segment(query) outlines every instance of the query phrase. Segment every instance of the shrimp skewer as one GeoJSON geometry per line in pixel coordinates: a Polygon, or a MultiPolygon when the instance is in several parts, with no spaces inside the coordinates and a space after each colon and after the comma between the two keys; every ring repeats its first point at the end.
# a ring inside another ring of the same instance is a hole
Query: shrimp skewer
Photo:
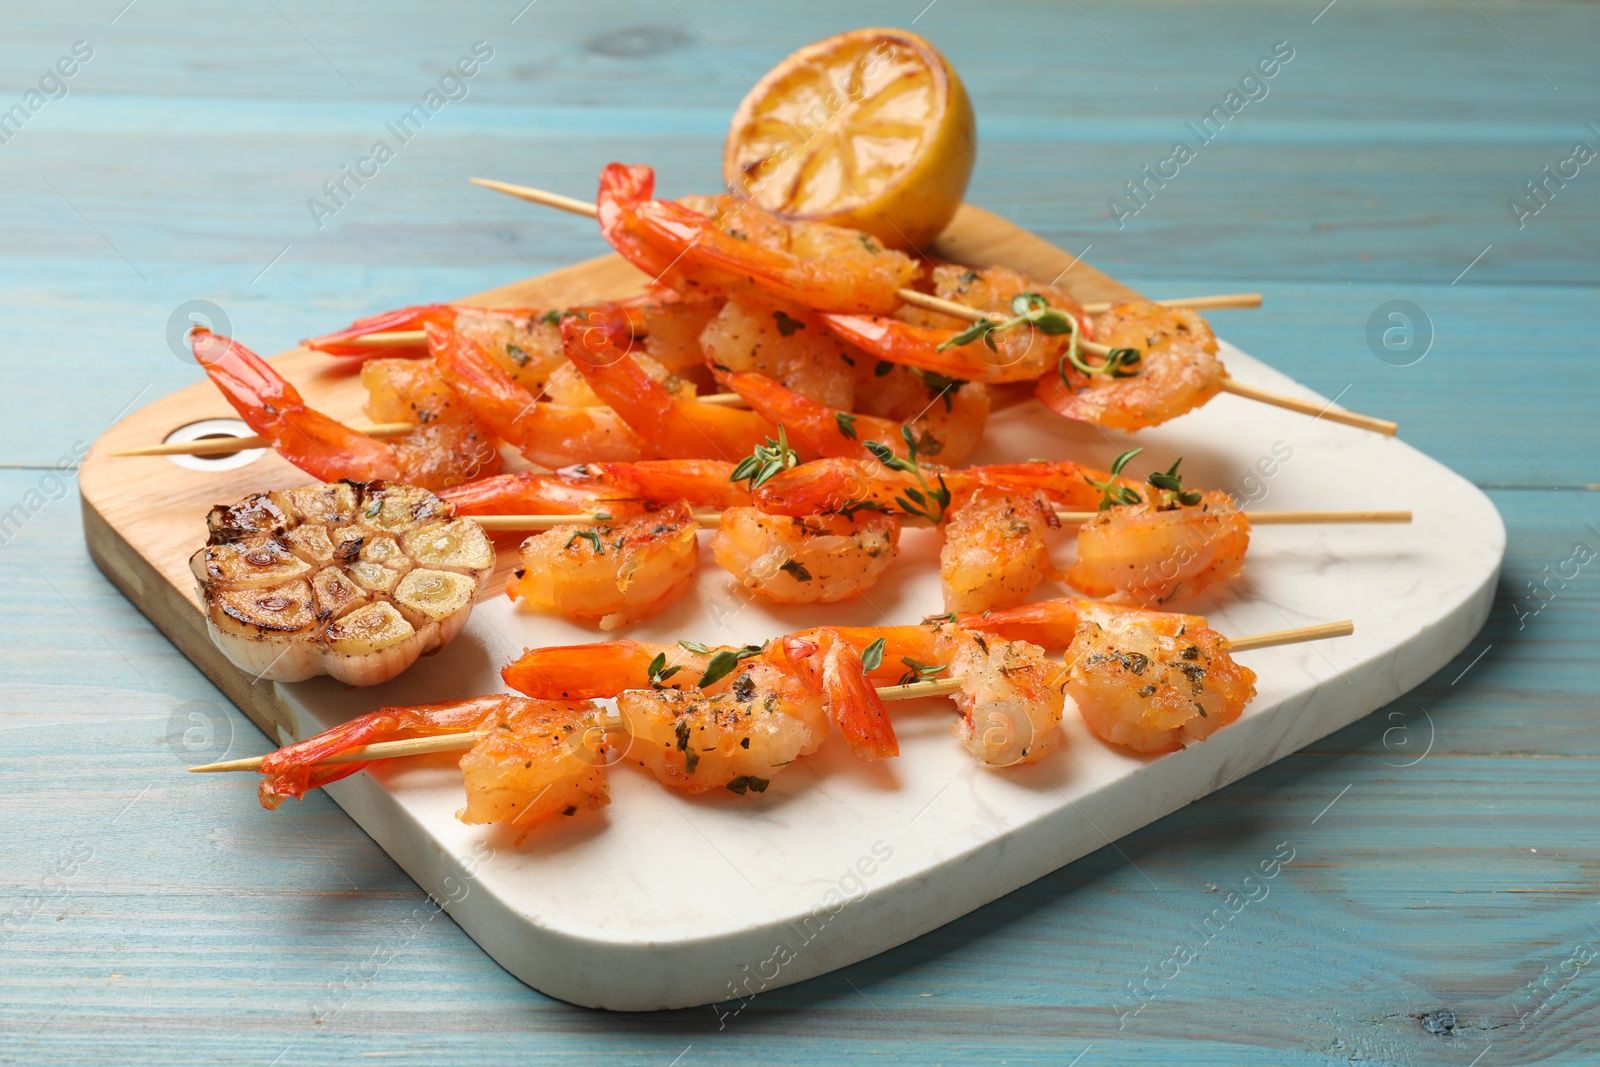
{"type": "Polygon", "coordinates": [[[875,456],[865,443],[872,440],[886,444],[902,457],[907,455],[903,429],[909,426],[923,454],[938,456],[941,462],[952,465],[961,463],[979,443],[989,412],[989,398],[981,385],[946,383],[913,421],[904,422],[838,410],[808,398],[763,374],[717,371],[718,382],[739,395],[754,410],[785,429],[791,439],[808,452],[824,457],[870,460],[875,456]]]}
{"type": "Polygon", "coordinates": [[[441,488],[498,471],[500,459],[489,433],[444,381],[432,373],[387,361],[363,367],[363,380],[370,390],[369,415],[390,419],[405,416],[414,422],[411,430],[388,442],[375,440],[306,405],[298,391],[261,357],[233,340],[196,327],[189,340],[196,359],[243,420],[291,464],[323,481],[401,481],[424,488],[441,488]]]}
{"type": "Polygon", "coordinates": [[[427,328],[430,349],[441,374],[491,429],[533,462],[555,467],[588,459],[633,460],[652,454],[645,442],[615,413],[603,408],[580,408],[541,402],[497,366],[478,343],[468,337],[430,324],[427,328]]]}
{"type": "Polygon", "coordinates": [[[602,171],[596,209],[603,236],[621,254],[658,281],[681,293],[723,293],[750,288],[818,310],[849,312],[887,312],[900,302],[897,292],[918,272],[916,262],[858,232],[818,223],[783,222],[752,204],[726,196],[700,202],[705,214],[683,204],[653,199],[654,175],[650,167],[612,163],[602,171]]]}
{"type": "Polygon", "coordinates": [[[558,814],[569,815],[610,803],[603,771],[609,740],[601,719],[602,709],[588,701],[542,701],[507,695],[494,695],[441,704],[384,708],[275,751],[261,762],[264,778],[258,791],[263,808],[276,809],[284,800],[337,781],[369,766],[367,762],[326,763],[328,757],[378,741],[480,731],[483,735],[460,762],[465,775],[467,804],[457,815],[464,822],[530,825],[558,814]]]}
{"type": "Polygon", "coordinates": [[[508,582],[507,595],[581,621],[596,621],[602,630],[611,630],[660,613],[680,598],[694,580],[698,562],[697,526],[688,507],[682,503],[615,524],[559,526],[528,538],[521,546],[522,562],[508,582]]]}
{"type": "MultiPolygon", "coordinates": [[[[1063,695],[1071,696],[1090,729],[1103,740],[1146,754],[1162,754],[1203,740],[1237,718],[1254,693],[1255,674],[1231,660],[1228,643],[1200,617],[1117,607],[1077,598],[1061,598],[972,619],[943,616],[912,626],[824,628],[742,648],[644,644],[626,641],[530,650],[501,672],[507,683],[533,699],[500,695],[416,708],[386,708],[260,758],[190,768],[195,771],[260,769],[268,775],[259,792],[266,808],[353,773],[380,758],[475,747],[464,762],[470,803],[458,816],[466,821],[527,823],[608,803],[603,770],[622,737],[627,755],[668,784],[697,793],[720,786],[738,794],[764,791],[774,773],[817,748],[830,718],[861,759],[880,759],[899,752],[882,701],[959,688],[963,718],[952,730],[974,756],[991,767],[1034,762],[1058,744],[1063,695]],[[950,677],[950,681],[872,689],[871,680],[894,676],[891,657],[904,661],[912,678],[950,677]],[[1051,664],[1027,637],[1067,650],[1065,664],[1051,664]],[[607,718],[592,700],[617,696],[619,719],[607,718]],[[429,741],[367,747],[370,740],[403,736],[429,741]]],[[[1239,639],[1239,647],[1259,647],[1349,634],[1348,623],[1239,639]]]]}
{"type": "Polygon", "coordinates": [[[1254,693],[1255,673],[1231,660],[1228,640],[1210,628],[1203,617],[1118,607],[1080,598],[1062,598],[1005,610],[927,621],[919,627],[841,628],[841,636],[859,648],[881,638],[922,672],[946,668],[953,677],[972,669],[951,656],[937,638],[943,631],[980,632],[1011,643],[1066,649],[1064,674],[1055,680],[1077,707],[1087,726],[1101,739],[1145,754],[1169,753],[1205,738],[1237,719],[1254,693]],[[932,653],[934,661],[919,658],[932,653]]]}
{"type": "MultiPolygon", "coordinates": [[[[671,458],[716,458],[731,460],[745,455],[778,431],[760,414],[672,395],[643,371],[621,343],[626,320],[613,309],[604,308],[591,311],[584,321],[569,319],[561,327],[567,354],[598,395],[658,454],[671,458]]],[[[569,463],[589,459],[634,459],[640,456],[593,456],[574,457],[569,463]]]]}

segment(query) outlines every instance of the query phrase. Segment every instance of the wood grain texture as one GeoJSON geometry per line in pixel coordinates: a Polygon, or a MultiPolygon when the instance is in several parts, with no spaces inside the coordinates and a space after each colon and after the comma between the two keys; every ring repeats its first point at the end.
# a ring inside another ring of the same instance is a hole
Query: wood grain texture
{"type": "Polygon", "coordinates": [[[1267,306],[1213,317],[1222,333],[1321,392],[1401,422],[1403,436],[1490,489],[1509,526],[1510,549],[1495,617],[1471,650],[1404,701],[902,949],[717,1016],[710,1011],[621,1019],[550,1002],[499,971],[334,805],[319,796],[268,817],[236,782],[181,775],[184,764],[264,751],[266,741],[91,565],[71,495],[57,499],[44,471],[122,412],[198,379],[163,340],[171,310],[192,297],[221,303],[238,333],[268,353],[372,310],[488,288],[602,252],[591,226],[451,185],[473,172],[581,192],[611,157],[655,162],[673,195],[712,183],[722,128],[745,83],[794,46],[850,25],[907,23],[921,7],[828,2],[732,8],[570,4],[475,9],[406,0],[376,17],[290,0],[218,10],[191,0],[141,1],[125,12],[85,2],[19,7],[0,36],[0,99],[8,108],[75,39],[92,40],[97,58],[0,153],[0,349],[7,374],[0,434],[0,512],[39,494],[40,507],[0,543],[0,820],[0,1059],[21,1063],[471,1062],[475,1064],[994,1063],[1106,1064],[1592,1063],[1600,987],[1594,966],[1563,967],[1577,942],[1596,946],[1594,800],[1600,591],[1592,564],[1539,600],[1527,589],[1600,535],[1592,330],[1599,179],[1587,169],[1520,231],[1504,203],[1599,118],[1593,49],[1600,7],[1563,3],[1380,3],[1294,4],[935,4],[915,25],[955,59],[979,109],[984,144],[970,197],[1156,296],[1259,287],[1267,306]],[[321,232],[303,202],[480,36],[498,49],[474,88],[321,232]],[[1298,50],[1272,90],[1121,231],[1104,201],[1280,38],[1298,50]],[[1297,859],[1123,1030],[1114,1009],[1229,886],[1287,839],[1297,859]],[[1367,317],[1395,297],[1421,304],[1439,328],[1434,350],[1415,367],[1390,367],[1366,348],[1367,317]]]}

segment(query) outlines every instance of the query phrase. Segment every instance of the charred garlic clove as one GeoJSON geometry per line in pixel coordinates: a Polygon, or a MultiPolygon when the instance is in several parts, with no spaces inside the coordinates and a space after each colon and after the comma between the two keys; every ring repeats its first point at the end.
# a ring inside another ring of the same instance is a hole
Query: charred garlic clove
{"type": "Polygon", "coordinates": [[[255,495],[232,505],[214,507],[208,516],[209,542],[191,558],[212,639],[234,665],[262,679],[295,682],[326,673],[352,685],[372,685],[394,678],[422,655],[445,645],[461,631],[494,566],[494,547],[477,523],[455,517],[453,507],[425,490],[392,483],[339,482],[255,495]]]}

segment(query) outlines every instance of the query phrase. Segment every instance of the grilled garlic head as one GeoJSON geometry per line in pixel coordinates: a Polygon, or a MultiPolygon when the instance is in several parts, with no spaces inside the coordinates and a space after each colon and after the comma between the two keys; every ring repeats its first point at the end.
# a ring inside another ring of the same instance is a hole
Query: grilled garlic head
{"type": "Polygon", "coordinates": [[[250,496],[230,506],[215,506],[207,516],[210,539],[190,560],[206,611],[209,636],[236,667],[272,681],[301,681],[324,673],[352,685],[374,685],[399,675],[421,655],[446,645],[461,631],[494,566],[494,548],[481,528],[428,491],[396,483],[343,481],[250,496]]]}

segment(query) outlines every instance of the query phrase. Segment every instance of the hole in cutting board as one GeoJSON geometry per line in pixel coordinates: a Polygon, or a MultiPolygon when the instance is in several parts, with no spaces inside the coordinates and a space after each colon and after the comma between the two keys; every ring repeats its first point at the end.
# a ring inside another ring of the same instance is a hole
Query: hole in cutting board
{"type": "MultiPolygon", "coordinates": [[[[254,436],[253,432],[245,422],[235,419],[207,419],[188,424],[173,431],[164,439],[164,443],[247,437],[254,436]]],[[[220,471],[236,469],[249,464],[267,452],[266,448],[258,447],[211,455],[176,455],[165,457],[175,464],[186,469],[201,471],[220,471]]]]}

